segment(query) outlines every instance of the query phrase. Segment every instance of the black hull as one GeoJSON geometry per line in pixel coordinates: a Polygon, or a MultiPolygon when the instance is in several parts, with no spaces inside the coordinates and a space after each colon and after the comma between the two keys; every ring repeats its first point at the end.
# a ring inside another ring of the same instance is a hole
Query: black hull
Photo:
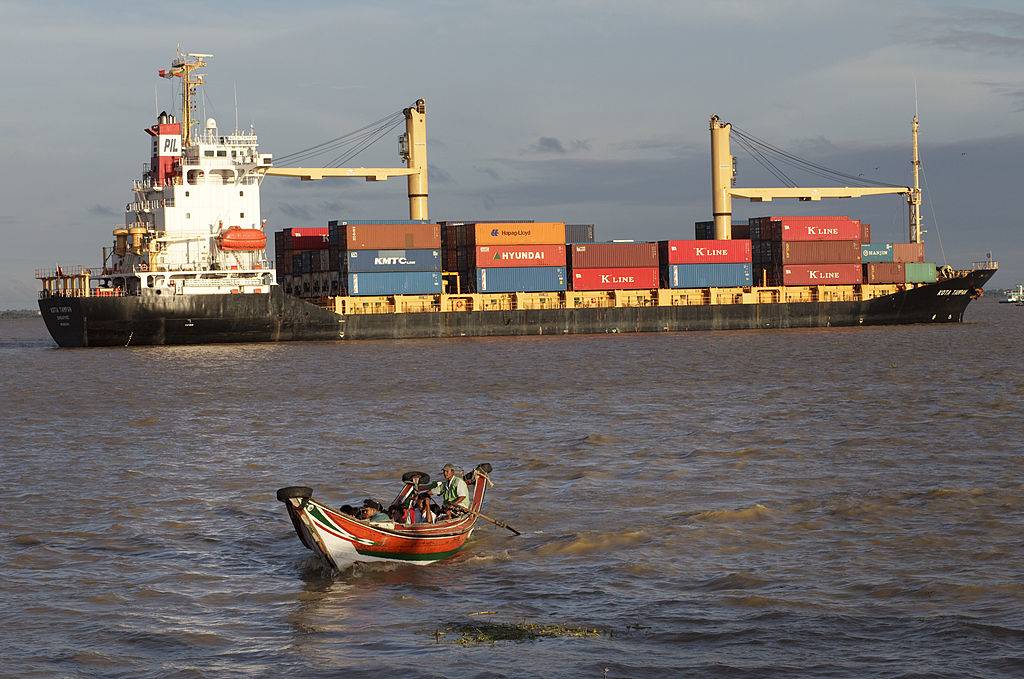
{"type": "Polygon", "coordinates": [[[524,310],[439,313],[355,314],[340,316],[275,289],[267,295],[213,295],[181,297],[51,298],[40,299],[40,309],[52,337],[63,347],[189,344],[307,340],[432,338],[474,336],[506,336],[824,327],[962,322],[967,305],[995,272],[981,269],[960,277],[861,302],[823,302],[524,310]]]}

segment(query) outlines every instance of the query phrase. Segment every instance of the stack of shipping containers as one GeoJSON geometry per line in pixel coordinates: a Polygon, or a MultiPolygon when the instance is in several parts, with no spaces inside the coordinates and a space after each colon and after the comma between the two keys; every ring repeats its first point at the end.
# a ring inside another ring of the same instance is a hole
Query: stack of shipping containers
{"type": "Polygon", "coordinates": [[[481,293],[543,292],[564,291],[566,287],[566,224],[558,222],[444,222],[443,226],[445,270],[460,273],[462,291],[481,293]]]}
{"type": "Polygon", "coordinates": [[[332,270],[339,273],[339,294],[357,296],[376,295],[380,296],[434,294],[441,293],[441,252],[440,228],[439,224],[420,221],[333,221],[329,223],[330,246],[328,259],[332,270]]]}
{"type": "Polygon", "coordinates": [[[934,263],[924,261],[924,243],[865,243],[862,247],[862,257],[865,282],[873,284],[902,283],[927,283],[936,281],[936,267],[934,263]]]}
{"type": "Polygon", "coordinates": [[[754,285],[853,285],[862,283],[861,242],[870,241],[870,226],[844,216],[795,216],[790,217],[764,217],[750,220],[754,276],[754,285]]]}
{"type": "Polygon", "coordinates": [[[311,291],[308,285],[309,274],[328,270],[328,229],[324,227],[293,227],[275,232],[275,266],[279,282],[283,284],[287,292],[298,295],[309,295],[311,291]]]}
{"type": "Polygon", "coordinates": [[[659,285],[659,260],[658,245],[654,243],[607,243],[575,244],[570,247],[570,278],[572,290],[580,291],[623,290],[636,289],[657,289],[659,285]]]}
{"type": "Polygon", "coordinates": [[[659,242],[661,269],[661,286],[667,288],[747,287],[752,285],[752,252],[751,241],[746,239],[722,240],[702,240],[675,240],[659,242]]]}

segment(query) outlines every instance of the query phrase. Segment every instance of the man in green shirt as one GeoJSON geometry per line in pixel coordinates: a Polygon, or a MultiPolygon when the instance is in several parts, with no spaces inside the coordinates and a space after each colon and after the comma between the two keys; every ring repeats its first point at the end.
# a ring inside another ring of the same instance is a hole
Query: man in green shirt
{"type": "Polygon", "coordinates": [[[469,510],[470,504],[468,486],[462,477],[455,473],[455,467],[450,463],[444,465],[443,470],[444,480],[437,482],[430,487],[429,492],[439,494],[443,500],[444,505],[442,511],[449,517],[469,510]]]}

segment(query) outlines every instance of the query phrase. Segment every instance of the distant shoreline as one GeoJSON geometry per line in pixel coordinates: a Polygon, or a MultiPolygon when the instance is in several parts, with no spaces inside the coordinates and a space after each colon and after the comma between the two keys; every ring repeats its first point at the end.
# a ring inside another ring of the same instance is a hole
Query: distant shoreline
{"type": "Polygon", "coordinates": [[[33,318],[37,318],[41,315],[38,310],[26,309],[10,309],[6,310],[0,311],[0,320],[33,318]]]}

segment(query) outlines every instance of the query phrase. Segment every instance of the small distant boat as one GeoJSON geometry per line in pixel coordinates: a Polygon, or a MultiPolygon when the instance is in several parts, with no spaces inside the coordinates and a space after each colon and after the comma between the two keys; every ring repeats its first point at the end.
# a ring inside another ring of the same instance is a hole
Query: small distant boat
{"type": "MultiPolygon", "coordinates": [[[[394,561],[423,565],[451,557],[464,547],[472,532],[480,512],[490,480],[491,465],[484,463],[463,476],[471,492],[470,510],[461,516],[431,523],[368,522],[342,512],[312,498],[312,488],[301,486],[284,487],[277,491],[277,499],[284,502],[295,529],[303,545],[316,553],[335,569],[342,570],[357,562],[394,561]]],[[[393,504],[402,504],[418,490],[418,484],[429,483],[429,475],[419,472],[409,472],[403,476],[404,485],[393,504]]]]}
{"type": "Polygon", "coordinates": [[[1005,299],[999,301],[1001,303],[1005,303],[1014,304],[1020,306],[1024,306],[1024,284],[1019,284],[1016,291],[1008,291],[1005,299]]]}

